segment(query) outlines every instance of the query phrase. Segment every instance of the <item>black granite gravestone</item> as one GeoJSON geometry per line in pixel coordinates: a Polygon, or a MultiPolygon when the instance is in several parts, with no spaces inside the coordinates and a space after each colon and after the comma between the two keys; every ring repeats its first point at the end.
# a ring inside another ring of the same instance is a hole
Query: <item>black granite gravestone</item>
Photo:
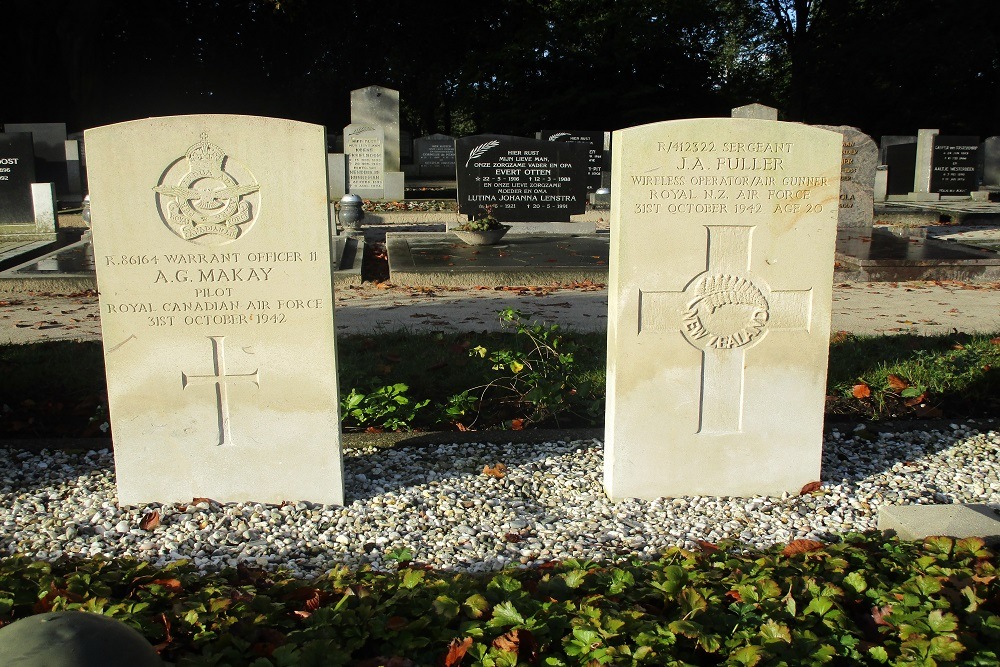
{"type": "Polygon", "coordinates": [[[34,224],[35,219],[31,185],[35,180],[35,167],[31,133],[0,133],[0,224],[34,224]]]}
{"type": "Polygon", "coordinates": [[[434,134],[418,138],[413,141],[415,158],[419,176],[431,178],[455,178],[455,141],[454,137],[442,134],[434,134]]]}
{"type": "Polygon", "coordinates": [[[585,212],[589,148],[584,144],[548,141],[501,135],[476,135],[456,140],[457,179],[459,212],[471,216],[479,215],[490,205],[495,217],[503,222],[568,222],[571,215],[585,212]]]}
{"type": "Polygon", "coordinates": [[[930,191],[946,196],[969,196],[971,191],[977,189],[977,171],[979,144],[979,138],[975,136],[946,136],[938,135],[934,139],[931,167],[931,176],[930,191]]]}
{"type": "Polygon", "coordinates": [[[913,191],[916,161],[916,153],[917,145],[915,141],[911,143],[905,143],[889,145],[884,147],[885,157],[885,163],[888,167],[887,195],[905,195],[913,191]]]}
{"type": "Polygon", "coordinates": [[[540,134],[541,140],[564,142],[580,143],[588,146],[589,150],[587,185],[587,192],[593,192],[601,187],[601,174],[604,161],[604,131],[567,131],[543,130],[540,134]]]}
{"type": "Polygon", "coordinates": [[[43,183],[49,182],[54,183],[58,196],[69,194],[65,141],[68,139],[66,123],[5,123],[4,131],[10,133],[31,133],[35,160],[35,182],[43,183]]]}

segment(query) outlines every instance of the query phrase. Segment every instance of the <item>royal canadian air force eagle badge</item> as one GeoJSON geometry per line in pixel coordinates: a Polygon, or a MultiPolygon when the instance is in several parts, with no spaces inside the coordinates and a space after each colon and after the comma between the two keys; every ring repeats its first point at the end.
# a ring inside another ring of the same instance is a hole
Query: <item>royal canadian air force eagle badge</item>
{"type": "Polygon", "coordinates": [[[200,141],[189,148],[183,157],[171,164],[162,174],[158,185],[153,187],[163,222],[181,238],[203,244],[218,245],[232,241],[248,231],[259,212],[259,185],[249,170],[228,155],[218,146],[209,142],[207,133],[203,133],[200,141]]]}

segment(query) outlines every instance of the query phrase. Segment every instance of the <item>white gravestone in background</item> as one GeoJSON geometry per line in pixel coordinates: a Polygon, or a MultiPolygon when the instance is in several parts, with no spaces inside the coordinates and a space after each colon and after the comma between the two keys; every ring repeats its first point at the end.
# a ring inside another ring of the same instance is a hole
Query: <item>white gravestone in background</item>
{"type": "Polygon", "coordinates": [[[605,469],[605,487],[611,499],[672,497],[685,495],[744,496],[799,491],[805,484],[819,479],[842,144],[841,134],[797,124],[747,119],[697,119],[658,123],[615,132],[613,163],[605,469]]]}
{"type": "Polygon", "coordinates": [[[146,119],[86,131],[95,254],[119,500],[124,506],[146,502],[183,502],[199,496],[228,501],[343,503],[325,139],[324,127],[294,121],[246,116],[204,115],[146,119]]]}
{"type": "Polygon", "coordinates": [[[363,198],[382,199],[384,195],[385,184],[384,153],[384,132],[382,127],[373,125],[351,124],[344,128],[345,153],[347,162],[347,188],[349,193],[357,195],[363,198]]]}

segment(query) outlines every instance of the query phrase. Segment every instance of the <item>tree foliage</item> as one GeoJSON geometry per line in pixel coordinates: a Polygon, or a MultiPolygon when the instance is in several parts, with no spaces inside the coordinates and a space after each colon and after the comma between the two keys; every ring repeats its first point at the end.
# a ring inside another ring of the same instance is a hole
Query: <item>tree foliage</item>
{"type": "Polygon", "coordinates": [[[608,4],[579,0],[495,0],[489,3],[384,2],[296,0],[179,0],[157,3],[123,3],[110,0],[70,3],[59,0],[9,0],[0,30],[6,53],[0,122],[65,120],[74,129],[152,115],[219,112],[282,116],[340,127],[349,121],[349,90],[379,83],[400,90],[404,125],[416,135],[438,132],[460,135],[481,132],[529,134],[543,128],[612,129],[670,118],[728,115],[730,107],[756,101],[777,106],[786,120],[859,126],[871,134],[910,133],[923,126],[983,136],[1000,133],[1000,5],[992,0],[621,0],[608,4]]]}

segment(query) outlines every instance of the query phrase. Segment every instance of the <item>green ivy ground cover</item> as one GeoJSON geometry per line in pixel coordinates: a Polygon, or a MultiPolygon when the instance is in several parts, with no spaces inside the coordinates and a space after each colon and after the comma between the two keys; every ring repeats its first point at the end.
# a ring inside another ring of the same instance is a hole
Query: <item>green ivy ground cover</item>
{"type": "Polygon", "coordinates": [[[920,544],[873,534],[848,536],[840,545],[801,541],[763,551],[746,550],[733,543],[705,544],[696,552],[673,548],[654,561],[628,561],[612,564],[568,561],[532,570],[506,570],[487,577],[432,571],[408,563],[393,573],[337,569],[311,582],[243,567],[205,576],[184,563],[160,569],[132,561],[89,560],[47,564],[16,557],[0,560],[0,619],[3,623],[50,610],[79,609],[111,616],[139,630],[168,660],[184,666],[373,666],[658,665],[1000,665],[1000,583],[997,557],[978,539],[929,538],[920,544]]]}

